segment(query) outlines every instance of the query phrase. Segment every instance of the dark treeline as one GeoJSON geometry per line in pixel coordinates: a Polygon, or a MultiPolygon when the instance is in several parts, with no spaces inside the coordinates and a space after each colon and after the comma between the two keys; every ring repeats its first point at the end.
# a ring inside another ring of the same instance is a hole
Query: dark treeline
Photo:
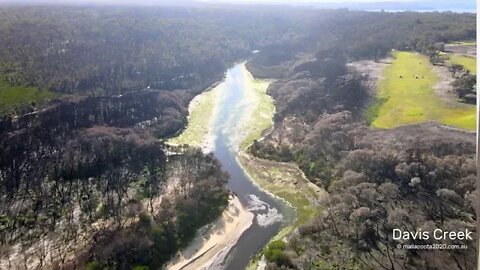
{"type": "Polygon", "coordinates": [[[154,128],[157,137],[165,137],[173,135],[185,125],[187,111],[183,100],[179,99],[179,95],[174,92],[158,91],[149,90],[131,93],[120,96],[104,97],[87,97],[60,101],[43,110],[16,117],[5,117],[0,120],[0,135],[17,131],[16,136],[21,136],[20,132],[25,136],[31,135],[32,131],[35,135],[35,139],[46,141],[54,137],[64,137],[73,130],[90,127],[96,125],[105,125],[117,127],[128,127],[142,123],[154,128]]]}
{"type": "Polygon", "coordinates": [[[286,76],[289,70],[284,63],[295,64],[295,56],[306,51],[312,53],[325,52],[333,48],[349,60],[368,59],[373,59],[377,60],[386,56],[392,49],[403,50],[413,50],[430,55],[435,54],[442,44],[458,40],[476,40],[475,14],[437,13],[426,13],[404,12],[399,13],[381,12],[371,12],[340,10],[334,11],[318,11],[318,16],[313,18],[309,17],[303,31],[309,34],[302,41],[305,46],[299,46],[296,40],[284,43],[280,46],[276,44],[269,47],[251,61],[249,68],[256,76],[268,78],[286,76]]]}
{"type": "Polygon", "coordinates": [[[457,64],[453,64],[449,67],[449,71],[453,74],[451,75],[455,78],[452,84],[453,90],[456,95],[463,101],[467,103],[476,104],[476,97],[477,93],[476,88],[477,80],[475,74],[472,74],[461,65],[457,64]]]}
{"type": "Polygon", "coordinates": [[[211,84],[221,76],[229,64],[248,55],[251,51],[296,35],[301,35],[298,27],[294,26],[294,19],[299,14],[290,15],[285,11],[278,13],[249,10],[168,8],[122,8],[111,7],[99,8],[61,7],[7,7],[0,9],[0,63],[7,80],[13,84],[32,85],[62,93],[76,93],[97,95],[116,94],[148,87],[159,89],[188,89],[193,88],[198,92],[211,84]]]}
{"type": "MultiPolygon", "coordinates": [[[[2,194],[20,192],[30,185],[29,173],[39,173],[37,166],[43,167],[51,163],[63,162],[62,155],[53,160],[49,157],[44,160],[42,156],[57,152],[61,153],[77,146],[68,142],[76,136],[80,136],[77,131],[100,126],[123,128],[128,131],[136,126],[135,130],[148,129],[149,133],[160,138],[177,133],[184,125],[187,112],[182,103],[174,93],[157,91],[141,91],[117,97],[88,97],[77,100],[63,101],[46,109],[21,116],[14,119],[10,118],[0,122],[0,176],[2,188],[2,194]],[[45,163],[38,163],[41,159],[45,163]]],[[[88,160],[81,151],[78,155],[82,157],[80,161],[88,160]]],[[[16,197],[8,196],[9,202],[14,202],[16,197]]],[[[48,176],[42,175],[35,181],[39,180],[48,176]]],[[[99,144],[104,142],[98,140],[99,144]]]]}
{"type": "Polygon", "coordinates": [[[78,133],[64,144],[57,144],[53,146],[43,146],[35,151],[30,151],[22,160],[1,158],[2,166],[2,210],[4,225],[1,238],[3,243],[14,243],[18,237],[31,237],[31,232],[28,228],[39,229],[47,228],[53,231],[57,225],[57,220],[63,217],[63,214],[73,214],[73,207],[77,201],[82,210],[81,215],[88,219],[92,219],[97,214],[96,209],[98,203],[102,202],[103,214],[116,214],[122,210],[119,204],[125,203],[122,197],[127,195],[128,182],[137,180],[142,175],[148,175],[156,180],[151,182],[151,186],[160,186],[159,182],[165,182],[165,166],[166,158],[162,145],[149,138],[147,134],[137,133],[133,131],[104,127],[95,127],[78,133]],[[39,227],[36,222],[41,223],[39,227]],[[13,164],[4,164],[9,162],[13,164]]]}
{"type": "Polygon", "coordinates": [[[80,93],[97,95],[119,93],[149,87],[159,89],[197,88],[201,90],[225,70],[226,66],[256,49],[268,51],[277,60],[284,60],[296,52],[339,44],[352,57],[378,58],[384,56],[391,48],[429,51],[436,42],[474,39],[476,32],[472,24],[476,16],[451,13],[374,13],[342,10],[320,11],[301,9],[290,10],[278,8],[269,10],[214,8],[119,8],[41,7],[5,7],[0,10],[0,67],[9,82],[16,84],[32,85],[65,93],[80,93]]]}

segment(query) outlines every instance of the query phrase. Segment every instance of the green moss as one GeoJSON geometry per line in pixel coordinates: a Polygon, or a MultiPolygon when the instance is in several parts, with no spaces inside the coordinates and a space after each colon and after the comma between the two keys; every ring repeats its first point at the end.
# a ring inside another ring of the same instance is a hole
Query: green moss
{"type": "Polygon", "coordinates": [[[468,105],[457,102],[448,102],[440,98],[434,91],[434,87],[438,80],[427,57],[419,54],[408,52],[394,52],[395,59],[392,64],[385,69],[383,73],[383,79],[379,82],[378,89],[378,99],[386,101],[381,104],[374,104],[367,115],[373,116],[377,113],[377,117],[372,122],[372,127],[383,128],[392,128],[404,125],[422,122],[432,120],[448,125],[469,130],[475,130],[476,126],[476,110],[475,106],[468,105]]]}

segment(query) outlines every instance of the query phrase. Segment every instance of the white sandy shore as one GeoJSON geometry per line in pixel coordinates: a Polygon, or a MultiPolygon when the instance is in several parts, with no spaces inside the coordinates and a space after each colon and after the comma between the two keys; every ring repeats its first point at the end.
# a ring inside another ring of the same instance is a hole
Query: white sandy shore
{"type": "Polygon", "coordinates": [[[214,264],[223,262],[224,258],[228,252],[236,243],[245,230],[247,230],[252,224],[254,216],[251,212],[244,208],[236,196],[230,196],[229,205],[220,218],[212,224],[210,224],[200,229],[192,243],[184,250],[180,252],[166,265],[166,269],[177,270],[186,270],[190,269],[194,270],[205,269],[209,269],[213,268],[214,264]]]}

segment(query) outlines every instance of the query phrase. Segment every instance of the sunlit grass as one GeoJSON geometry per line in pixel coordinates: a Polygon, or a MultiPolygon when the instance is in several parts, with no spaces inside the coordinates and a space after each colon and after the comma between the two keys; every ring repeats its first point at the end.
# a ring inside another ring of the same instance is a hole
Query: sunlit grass
{"type": "Polygon", "coordinates": [[[451,126],[469,130],[475,130],[476,126],[476,110],[475,106],[458,103],[454,102],[448,103],[440,98],[435,92],[434,87],[438,80],[427,57],[419,54],[408,52],[394,52],[395,59],[391,65],[385,68],[383,75],[383,79],[379,82],[378,89],[378,98],[385,101],[378,108],[376,112],[377,116],[372,122],[372,126],[379,128],[392,128],[404,125],[422,122],[432,120],[451,126]]]}
{"type": "Polygon", "coordinates": [[[9,113],[17,107],[28,105],[34,102],[37,104],[41,104],[56,97],[58,95],[48,90],[40,90],[36,87],[31,87],[13,86],[4,80],[0,80],[0,115],[3,114],[9,113]]]}
{"type": "Polygon", "coordinates": [[[474,57],[464,55],[450,54],[449,55],[449,60],[447,60],[451,63],[462,65],[465,69],[469,71],[473,74],[476,74],[476,58],[474,57]]]}

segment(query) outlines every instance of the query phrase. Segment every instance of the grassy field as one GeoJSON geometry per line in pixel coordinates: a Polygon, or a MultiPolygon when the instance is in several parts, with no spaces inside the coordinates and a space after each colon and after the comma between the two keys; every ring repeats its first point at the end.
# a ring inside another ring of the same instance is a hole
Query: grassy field
{"type": "Polygon", "coordinates": [[[168,143],[175,145],[180,145],[185,144],[193,146],[201,147],[204,143],[209,131],[210,124],[210,120],[214,112],[218,98],[223,88],[223,84],[219,84],[211,89],[199,95],[192,100],[189,106],[189,115],[187,127],[180,135],[169,140],[168,143]]]}
{"type": "Polygon", "coordinates": [[[29,87],[13,86],[3,80],[0,80],[0,114],[4,114],[9,113],[16,107],[31,104],[33,101],[37,104],[41,104],[57,96],[55,93],[45,90],[40,90],[35,87],[29,87]]]}
{"type": "Polygon", "coordinates": [[[378,89],[379,93],[377,98],[380,102],[373,105],[367,112],[367,117],[371,117],[372,121],[372,126],[378,128],[393,128],[398,126],[422,122],[432,120],[451,126],[469,130],[475,130],[476,126],[476,110],[475,106],[454,102],[448,102],[440,98],[435,92],[434,87],[438,80],[427,57],[419,54],[408,52],[394,52],[395,59],[391,65],[386,68],[383,73],[383,78],[378,85],[378,89]]]}
{"type": "Polygon", "coordinates": [[[476,58],[470,56],[453,54],[449,54],[448,56],[449,58],[448,62],[461,65],[464,66],[465,69],[469,71],[473,74],[476,74],[476,58]]]}

